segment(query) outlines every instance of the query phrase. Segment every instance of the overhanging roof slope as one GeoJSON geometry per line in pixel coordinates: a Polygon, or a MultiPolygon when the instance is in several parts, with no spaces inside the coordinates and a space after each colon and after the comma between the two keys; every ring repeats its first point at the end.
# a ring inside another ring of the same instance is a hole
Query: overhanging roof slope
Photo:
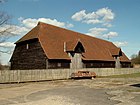
{"type": "MultiPolygon", "coordinates": [[[[40,22],[39,22],[37,26],[34,28],[28,33],[18,41],[17,40],[16,44],[21,42],[24,41],[29,40],[34,38],[38,38],[43,49],[46,55],[49,59],[70,59],[70,58],[66,52],[64,50],[64,43],[71,42],[71,41],[74,42],[78,40],[80,40],[80,41],[84,47],[85,51],[85,53],[83,53],[83,60],[97,60],[110,61],[114,61],[114,59],[112,56],[112,49],[117,50],[113,52],[119,51],[118,50],[118,47],[117,47],[111,42],[100,39],[86,35],[76,32],[62,28],[48,24],[40,22]]],[[[124,53],[123,53],[121,57],[121,61],[131,62],[129,60],[124,53]]]]}

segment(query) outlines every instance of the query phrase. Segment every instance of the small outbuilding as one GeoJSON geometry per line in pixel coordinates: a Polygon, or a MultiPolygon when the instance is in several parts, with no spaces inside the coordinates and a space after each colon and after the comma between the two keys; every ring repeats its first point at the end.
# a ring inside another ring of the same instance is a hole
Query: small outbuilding
{"type": "Polygon", "coordinates": [[[127,56],[123,53],[121,49],[117,47],[111,42],[90,36],[76,32],[62,28],[48,24],[40,22],[39,22],[37,26],[35,27],[29,32],[15,43],[16,45],[12,56],[10,60],[11,64],[11,68],[12,70],[17,69],[47,69],[68,68],[75,69],[86,68],[111,68],[130,67],[131,63],[127,56]]]}

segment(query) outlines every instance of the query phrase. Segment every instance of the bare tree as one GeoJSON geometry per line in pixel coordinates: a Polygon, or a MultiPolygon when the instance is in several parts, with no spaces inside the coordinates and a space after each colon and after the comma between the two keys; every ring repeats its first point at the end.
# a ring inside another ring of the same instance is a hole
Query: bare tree
{"type": "Polygon", "coordinates": [[[8,23],[8,22],[10,18],[5,12],[1,12],[0,10],[0,43],[2,43],[6,41],[10,36],[10,32],[11,28],[9,24],[8,23]]]}
{"type": "Polygon", "coordinates": [[[137,55],[132,55],[131,57],[132,59],[131,58],[132,64],[140,64],[140,50],[137,55]]]}
{"type": "MultiPolygon", "coordinates": [[[[4,11],[0,11],[0,57],[2,53],[5,53],[10,54],[12,52],[11,49],[11,48],[6,47],[2,44],[4,43],[10,38],[14,36],[16,34],[13,33],[14,29],[13,31],[13,25],[9,23],[12,23],[10,22],[11,18],[12,17],[5,12],[4,11]]],[[[0,0],[0,5],[1,5],[7,1],[5,0],[0,0]]],[[[3,69],[3,66],[0,61],[0,70],[3,69]]]]}
{"type": "MultiPolygon", "coordinates": [[[[6,12],[0,11],[0,44],[6,42],[9,38],[14,36],[13,32],[13,28],[11,24],[10,23],[11,18],[6,12]]],[[[5,46],[0,46],[1,47],[0,49],[0,53],[8,53],[9,52],[7,48],[1,48],[3,47],[5,46]]],[[[0,3],[2,3],[6,0],[0,0],[0,3]]]]}

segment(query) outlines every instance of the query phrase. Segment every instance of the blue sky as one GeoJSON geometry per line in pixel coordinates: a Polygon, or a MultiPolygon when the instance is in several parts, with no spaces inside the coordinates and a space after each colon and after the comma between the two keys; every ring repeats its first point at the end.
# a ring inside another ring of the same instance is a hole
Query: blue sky
{"type": "MultiPolygon", "coordinates": [[[[24,35],[36,25],[38,21],[40,21],[52,24],[61,27],[65,28],[92,36],[100,38],[111,41],[123,50],[129,58],[133,54],[137,54],[140,49],[140,15],[140,0],[8,0],[4,3],[0,4],[0,11],[4,11],[6,12],[12,17],[11,22],[13,27],[17,29],[12,32],[16,34],[19,35],[10,39],[5,43],[2,43],[0,46],[5,46],[13,50],[14,42],[15,42],[24,35]]],[[[6,65],[9,60],[11,55],[7,54],[1,54],[1,62],[6,65]]]]}

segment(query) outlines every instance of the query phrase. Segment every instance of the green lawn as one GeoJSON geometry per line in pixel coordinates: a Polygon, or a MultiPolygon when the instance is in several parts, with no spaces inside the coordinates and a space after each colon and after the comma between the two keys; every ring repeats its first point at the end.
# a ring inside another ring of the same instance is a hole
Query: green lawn
{"type": "Polygon", "coordinates": [[[140,77],[140,73],[134,73],[132,74],[126,74],[118,75],[106,76],[97,76],[97,78],[133,78],[140,77]]]}

